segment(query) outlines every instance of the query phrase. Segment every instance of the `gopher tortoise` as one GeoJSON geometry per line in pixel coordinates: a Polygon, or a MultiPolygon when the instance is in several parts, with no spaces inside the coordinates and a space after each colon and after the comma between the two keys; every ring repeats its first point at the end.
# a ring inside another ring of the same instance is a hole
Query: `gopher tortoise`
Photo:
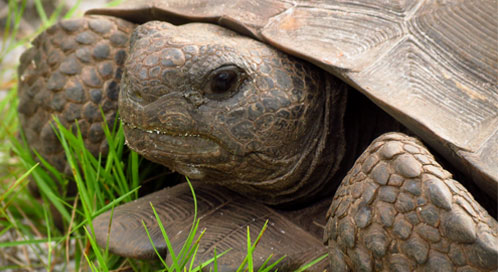
{"type": "MultiPolygon", "coordinates": [[[[328,252],[329,258],[314,269],[369,271],[497,271],[498,245],[496,214],[498,179],[497,1],[384,1],[190,0],[132,1],[117,7],[89,10],[84,18],[61,21],[41,34],[20,60],[20,120],[29,144],[62,171],[66,166],[62,150],[50,126],[54,113],[67,127],[77,122],[92,153],[107,152],[101,123],[114,120],[118,106],[128,146],[150,160],[191,178],[196,195],[201,228],[206,228],[196,259],[201,262],[231,247],[228,254],[218,259],[219,270],[232,271],[246,254],[246,225],[254,238],[268,218],[268,227],[254,254],[255,265],[260,266],[269,255],[286,256],[279,270],[290,270],[328,252]]],[[[182,246],[194,217],[192,195],[184,182],[115,208],[110,226],[110,212],[93,220],[99,244],[122,256],[145,259],[157,257],[141,223],[145,223],[160,254],[168,256],[166,246],[148,203],[153,203],[176,250],[182,246]]]]}

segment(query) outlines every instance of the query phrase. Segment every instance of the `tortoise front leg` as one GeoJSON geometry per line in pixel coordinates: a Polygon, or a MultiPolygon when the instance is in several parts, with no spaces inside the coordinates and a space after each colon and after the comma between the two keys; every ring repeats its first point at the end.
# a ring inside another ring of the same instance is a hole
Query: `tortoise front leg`
{"type": "Polygon", "coordinates": [[[430,153],[418,140],[399,133],[389,133],[381,136],[374,141],[360,157],[344,179],[335,196],[327,215],[327,224],[325,238],[328,242],[332,271],[411,271],[415,270],[438,271],[495,271],[498,267],[498,251],[497,222],[478,204],[467,190],[458,182],[452,179],[452,175],[441,167],[430,153]]]}
{"type": "Polygon", "coordinates": [[[19,73],[19,119],[28,144],[39,153],[51,164],[60,171],[72,175],[71,169],[67,164],[63,149],[53,129],[53,117],[57,117],[65,127],[70,127],[77,123],[84,139],[86,147],[96,156],[101,152],[106,155],[107,147],[102,124],[105,120],[112,127],[116,118],[118,97],[121,79],[128,51],[129,37],[136,25],[118,18],[103,16],[87,16],[82,18],[61,21],[40,34],[33,42],[33,46],[21,55],[19,73]],[[104,121],[100,109],[105,113],[104,121]]]}
{"type": "MultiPolygon", "coordinates": [[[[196,266],[209,260],[217,253],[218,271],[236,271],[247,254],[247,235],[248,227],[253,244],[267,219],[268,225],[252,256],[255,269],[262,266],[267,258],[273,256],[267,266],[282,257],[287,256],[275,267],[280,271],[292,271],[324,254],[327,250],[319,239],[278,211],[219,186],[194,181],[193,185],[198,206],[196,218],[192,193],[188,185],[184,183],[161,190],[120,206],[97,217],[93,221],[97,243],[104,248],[108,247],[110,252],[121,256],[142,259],[153,259],[157,258],[152,241],[158,253],[167,258],[166,262],[171,262],[171,252],[167,252],[168,248],[151,206],[153,205],[169,237],[174,252],[177,256],[186,242],[194,219],[199,218],[198,236],[201,230],[206,230],[199,242],[199,247],[194,260],[196,266]],[[229,250],[226,255],[220,257],[220,253],[229,250]],[[145,228],[146,227],[150,235],[150,240],[145,228]]],[[[322,262],[307,271],[323,271],[324,266],[322,262]]],[[[213,268],[212,262],[209,267],[213,268]]]]}

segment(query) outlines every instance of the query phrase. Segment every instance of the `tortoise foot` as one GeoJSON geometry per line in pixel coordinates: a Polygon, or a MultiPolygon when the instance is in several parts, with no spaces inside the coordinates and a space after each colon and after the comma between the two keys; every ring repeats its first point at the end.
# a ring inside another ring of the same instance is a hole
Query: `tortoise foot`
{"type": "Polygon", "coordinates": [[[327,214],[327,224],[325,238],[328,242],[332,271],[411,271],[415,270],[434,271],[495,271],[498,267],[498,253],[497,222],[474,199],[460,183],[452,179],[452,175],[441,167],[430,153],[418,140],[399,133],[389,133],[381,136],[374,141],[360,157],[344,179],[335,195],[331,206],[327,214]]]}
{"type": "MultiPolygon", "coordinates": [[[[319,238],[304,230],[273,209],[245,198],[220,186],[193,183],[198,204],[197,216],[200,220],[198,233],[205,228],[205,232],[201,239],[195,260],[198,265],[214,257],[215,250],[218,255],[229,249],[231,251],[217,259],[218,271],[235,271],[242,262],[247,253],[247,227],[249,227],[252,243],[256,239],[266,220],[269,220],[267,227],[252,256],[255,268],[263,265],[264,261],[273,254],[269,264],[286,254],[286,258],[277,266],[279,271],[292,271],[304,264],[326,253],[326,248],[319,238]]],[[[164,226],[172,245],[173,250],[177,256],[186,240],[194,220],[194,206],[191,192],[186,182],[170,188],[167,188],[116,208],[113,213],[109,212],[102,214],[93,221],[97,243],[105,248],[108,240],[109,251],[127,257],[143,259],[153,259],[157,257],[142,223],[146,226],[156,248],[163,258],[168,256],[167,247],[150,205],[152,203],[164,226]]],[[[323,271],[327,263],[323,261],[312,271],[323,271]]]]}

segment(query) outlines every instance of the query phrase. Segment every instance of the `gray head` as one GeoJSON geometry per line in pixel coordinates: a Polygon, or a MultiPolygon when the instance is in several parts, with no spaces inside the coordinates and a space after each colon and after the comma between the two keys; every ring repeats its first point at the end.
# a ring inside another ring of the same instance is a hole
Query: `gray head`
{"type": "Polygon", "coordinates": [[[137,27],[133,34],[120,96],[120,114],[123,121],[128,145],[149,159],[162,164],[193,179],[222,184],[250,197],[257,198],[270,204],[278,204],[306,199],[321,192],[329,179],[337,170],[344,152],[344,141],[342,120],[345,104],[345,86],[314,66],[281,52],[270,46],[217,26],[208,24],[191,24],[176,26],[163,22],[153,21],[137,27]]]}

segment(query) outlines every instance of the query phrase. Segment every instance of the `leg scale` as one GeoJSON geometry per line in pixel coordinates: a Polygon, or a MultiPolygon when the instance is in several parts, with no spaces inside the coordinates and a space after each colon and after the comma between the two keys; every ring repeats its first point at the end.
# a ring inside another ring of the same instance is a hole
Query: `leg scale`
{"type": "Polygon", "coordinates": [[[452,175],[441,167],[425,147],[416,139],[400,133],[389,133],[381,136],[375,140],[359,158],[343,180],[335,195],[327,216],[327,224],[325,236],[329,248],[332,271],[412,271],[416,270],[433,271],[495,271],[498,267],[498,252],[497,221],[489,215],[460,183],[452,179],[452,175]]]}

